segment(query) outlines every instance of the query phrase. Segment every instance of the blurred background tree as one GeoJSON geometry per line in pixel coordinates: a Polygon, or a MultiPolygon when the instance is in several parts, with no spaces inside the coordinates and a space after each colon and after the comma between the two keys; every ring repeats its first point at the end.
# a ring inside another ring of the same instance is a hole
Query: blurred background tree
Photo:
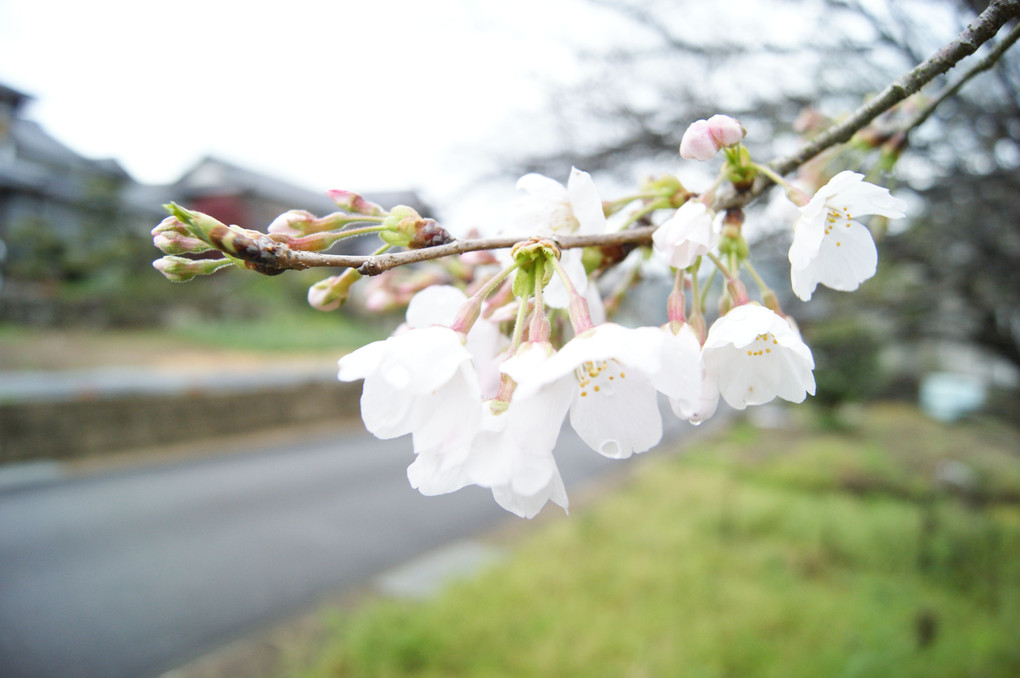
{"type": "MultiPolygon", "coordinates": [[[[675,171],[695,190],[711,180],[678,161],[677,148],[689,122],[720,112],[737,117],[748,130],[746,142],[756,160],[765,161],[796,149],[803,137],[849,111],[959,33],[989,3],[979,0],[843,0],[731,2],[723,16],[717,6],[681,0],[588,0],[593,5],[617,13],[623,38],[606,51],[590,50],[583,57],[588,71],[575,87],[554,94],[551,108],[558,120],[558,144],[550,151],[521,151],[514,169],[565,177],[571,164],[598,173],[607,181],[633,181],[653,171],[675,171]]],[[[945,102],[921,125],[911,130],[891,176],[875,177],[910,202],[909,217],[887,232],[879,222],[871,224],[879,243],[880,273],[855,294],[851,311],[844,295],[820,289],[822,315],[788,296],[783,307],[809,327],[836,313],[878,313],[885,339],[965,343],[1020,369],[1020,289],[1015,280],[1020,263],[1020,208],[1017,169],[1020,165],[1020,52],[1011,50],[945,102]]],[[[747,237],[772,235],[775,265],[771,285],[790,294],[783,263],[792,228],[761,204],[749,212],[747,237]]],[[[807,172],[830,175],[844,168],[881,174],[885,169],[878,149],[852,145],[840,155],[829,155],[803,168],[807,172]]],[[[871,132],[881,134],[912,119],[925,99],[954,81],[969,64],[964,63],[873,124],[871,132]]],[[[523,129],[520,148],[528,149],[523,129]]]]}

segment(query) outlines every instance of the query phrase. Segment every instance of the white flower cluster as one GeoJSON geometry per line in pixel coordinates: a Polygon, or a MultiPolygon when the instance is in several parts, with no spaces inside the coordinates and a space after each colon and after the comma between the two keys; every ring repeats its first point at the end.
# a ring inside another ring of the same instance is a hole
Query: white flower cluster
{"type": "MultiPolygon", "coordinates": [[[[493,323],[480,318],[466,334],[445,324],[417,325],[409,323],[391,338],[367,345],[339,359],[339,379],[346,381],[364,379],[361,412],[367,429],[381,439],[411,434],[416,458],[407,471],[411,484],[426,495],[450,492],[470,484],[491,488],[497,503],[520,516],[533,517],[549,499],[566,509],[568,499],[552,452],[565,417],[588,447],[608,457],[622,459],[654,447],[662,438],[662,422],[657,403],[658,392],[666,395],[676,415],[699,422],[714,412],[719,396],[737,410],[780,397],[798,403],[814,390],[812,354],[789,323],[769,309],[753,304],[735,308],[711,326],[704,348],[687,325],[675,334],[668,326],[629,328],[607,322],[578,333],[557,351],[549,341],[525,342],[512,357],[505,354],[506,343],[493,323]],[[513,382],[510,400],[496,399],[494,375],[513,382]]],[[[426,320],[418,309],[440,295],[465,297],[455,287],[433,286],[417,294],[407,316],[419,324],[426,320]]]]}
{"type": "MultiPolygon", "coordinates": [[[[797,403],[815,392],[813,355],[796,328],[763,289],[766,306],[751,301],[736,274],[747,262],[738,228],[687,193],[652,235],[653,251],[678,275],[663,326],[630,328],[605,320],[598,290],[590,280],[579,248],[550,254],[537,244],[529,258],[504,260],[504,276],[515,275],[512,294],[489,294],[500,285],[511,286],[501,278],[471,297],[452,285],[433,285],[417,293],[408,307],[405,324],[391,337],[356,350],[338,361],[341,381],[364,380],[361,410],[366,429],[382,439],[411,434],[415,458],[407,470],[411,485],[426,495],[447,493],[471,484],[489,488],[498,504],[521,517],[534,517],[549,500],[567,509],[568,499],[553,452],[565,418],[592,451],[620,460],[653,448],[662,439],[663,425],[658,404],[661,393],[676,416],[696,424],[715,414],[720,398],[736,410],[781,399],[797,403]],[[726,279],[721,315],[707,328],[701,310],[697,270],[703,257],[711,259],[726,279]],[[566,308],[574,331],[569,340],[554,346],[547,316],[563,315],[566,308]],[[693,286],[690,316],[686,316],[685,285],[693,286]],[[517,317],[511,340],[504,332],[509,319],[517,317]]],[[[902,218],[904,205],[883,189],[863,181],[862,175],[842,171],[808,200],[804,195],[789,254],[793,292],[807,301],[818,284],[849,291],[874,274],[877,256],[869,230],[854,219],[871,214],[902,218]]],[[[610,230],[603,204],[589,175],[574,168],[566,186],[538,174],[528,174],[517,183],[527,194],[514,207],[506,230],[526,242],[567,234],[603,234],[610,230]]],[[[730,163],[745,163],[740,144],[745,132],[737,122],[723,115],[694,124],[685,139],[684,156],[705,160],[724,148],[730,163]]]]}

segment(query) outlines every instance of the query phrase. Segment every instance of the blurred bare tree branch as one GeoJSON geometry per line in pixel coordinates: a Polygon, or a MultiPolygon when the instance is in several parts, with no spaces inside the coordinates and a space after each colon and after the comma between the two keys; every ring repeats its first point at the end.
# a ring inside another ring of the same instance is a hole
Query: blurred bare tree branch
{"type": "MultiPolygon", "coordinates": [[[[799,136],[794,124],[805,111],[824,119],[854,109],[901,73],[926,59],[991,5],[986,0],[816,0],[812,2],[781,0],[712,6],[681,0],[589,0],[593,5],[619,13],[622,23],[634,27],[638,38],[624,46],[583,55],[591,71],[575,88],[555,94],[552,107],[559,122],[561,144],[550,152],[523,154],[507,166],[561,177],[571,165],[631,180],[649,166],[677,167],[676,149],[689,122],[721,112],[739,118],[750,132],[746,143],[760,162],[789,152],[799,136]]],[[[880,246],[884,266],[904,263],[914,277],[910,295],[899,288],[880,299],[903,339],[946,338],[971,341],[1020,367],[1020,286],[1015,283],[1020,265],[1020,194],[1017,179],[1020,157],[1020,52],[1007,49],[985,72],[967,81],[933,112],[924,112],[926,97],[949,88],[972,63],[987,54],[987,48],[933,82],[921,94],[875,122],[883,134],[918,123],[893,172],[899,192],[912,191],[919,196],[909,230],[887,234],[880,246]]],[[[867,169],[879,161],[878,151],[834,161],[830,169],[867,169]]],[[[1005,29],[989,45],[1007,39],[1005,29]]]]}

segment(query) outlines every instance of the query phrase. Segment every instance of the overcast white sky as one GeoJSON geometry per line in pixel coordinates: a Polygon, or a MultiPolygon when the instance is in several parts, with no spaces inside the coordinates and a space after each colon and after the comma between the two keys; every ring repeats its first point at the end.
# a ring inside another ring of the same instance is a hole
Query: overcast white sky
{"type": "Polygon", "coordinates": [[[613,34],[608,18],[578,0],[428,0],[364,0],[360,1],[288,0],[264,5],[216,0],[177,0],[171,4],[130,0],[3,0],[0,4],[0,81],[37,98],[27,113],[61,141],[87,157],[117,159],[138,180],[151,183],[171,182],[206,153],[318,190],[345,188],[361,191],[414,188],[440,201],[472,171],[477,149],[499,145],[504,123],[541,110],[550,83],[572,80],[578,68],[574,47],[613,34]]]}

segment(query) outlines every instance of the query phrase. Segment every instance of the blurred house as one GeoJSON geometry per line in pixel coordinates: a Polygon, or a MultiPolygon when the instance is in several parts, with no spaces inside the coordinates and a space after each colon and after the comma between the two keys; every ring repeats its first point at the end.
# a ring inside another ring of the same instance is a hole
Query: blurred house
{"type": "MultiPolygon", "coordinates": [[[[212,157],[204,158],[170,185],[138,184],[114,159],[88,159],[53,138],[39,124],[23,116],[33,97],[0,83],[0,282],[0,320],[38,324],[77,323],[81,305],[89,301],[88,324],[108,325],[109,299],[120,298],[133,279],[154,274],[150,263],[160,255],[152,246],[149,231],[167,215],[162,205],[171,201],[208,213],[226,223],[262,230],[279,214],[290,209],[302,209],[321,217],[338,209],[325,193],[302,188],[212,157]],[[77,295],[65,295],[66,283],[81,284],[77,295]]],[[[412,191],[368,193],[364,197],[387,208],[404,203],[428,215],[428,206],[412,191]]],[[[345,249],[335,248],[334,252],[365,253],[357,248],[374,249],[371,239],[355,238],[345,249]]],[[[118,310],[122,317],[143,317],[131,309],[118,310]]]]}
{"type": "Polygon", "coordinates": [[[10,241],[16,229],[45,223],[55,237],[73,237],[86,229],[87,221],[99,219],[109,222],[111,216],[120,224],[125,211],[136,217],[155,215],[158,210],[133,204],[126,199],[135,183],[124,169],[113,159],[97,160],[85,158],[47,134],[39,124],[21,116],[32,97],[0,83],[0,240],[10,241]]]}
{"type": "MultiPolygon", "coordinates": [[[[174,184],[167,186],[151,186],[139,187],[138,194],[150,194],[149,202],[156,205],[172,200],[190,208],[206,213],[226,223],[262,230],[278,215],[290,209],[301,209],[320,216],[336,211],[337,207],[324,193],[301,188],[213,157],[206,157],[188,171],[174,184]]],[[[386,208],[400,204],[409,206],[426,215],[430,210],[412,190],[366,193],[365,198],[386,208]]],[[[368,249],[375,249],[375,245],[368,239],[353,239],[354,245],[367,244],[368,249]]]]}

